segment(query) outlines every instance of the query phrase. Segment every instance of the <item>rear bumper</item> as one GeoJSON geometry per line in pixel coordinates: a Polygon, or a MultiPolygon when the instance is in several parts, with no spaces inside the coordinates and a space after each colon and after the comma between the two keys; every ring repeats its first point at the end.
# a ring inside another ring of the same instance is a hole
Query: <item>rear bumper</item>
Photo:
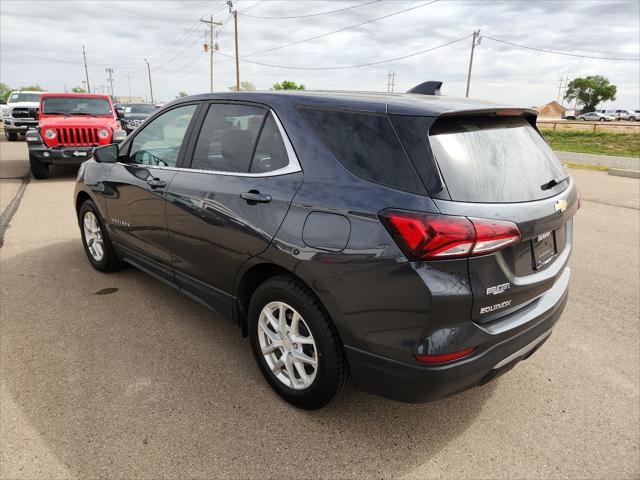
{"type": "Polygon", "coordinates": [[[507,371],[520,361],[529,357],[547,340],[555,324],[563,312],[568,296],[569,269],[567,268],[549,293],[521,311],[488,325],[476,325],[478,338],[483,339],[471,356],[450,363],[430,366],[416,362],[412,364],[395,360],[345,345],[354,384],[358,388],[381,396],[405,402],[418,403],[436,400],[485,383],[507,371]]]}
{"type": "Polygon", "coordinates": [[[75,147],[60,147],[50,148],[43,144],[35,144],[29,143],[29,150],[30,156],[39,160],[42,162],[47,163],[63,165],[79,165],[85,161],[92,157],[93,147],[91,146],[85,147],[81,146],[75,147]]]}

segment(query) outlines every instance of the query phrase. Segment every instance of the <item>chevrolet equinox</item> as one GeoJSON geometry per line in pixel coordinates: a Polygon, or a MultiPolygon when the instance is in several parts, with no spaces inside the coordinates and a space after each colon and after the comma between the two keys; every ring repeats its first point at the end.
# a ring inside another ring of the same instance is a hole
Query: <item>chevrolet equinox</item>
{"type": "Polygon", "coordinates": [[[536,128],[536,111],[441,96],[430,81],[402,94],[339,92],[237,92],[192,96],[174,101],[158,111],[120,145],[99,146],[79,170],[74,201],[87,260],[100,272],[112,271],[126,261],[234,322],[249,339],[255,359],[267,382],[283,398],[302,409],[318,409],[340,395],[350,383],[366,391],[405,402],[422,402],[437,399],[487,382],[532,354],[549,336],[567,301],[573,217],[580,205],[577,188],[536,128]]]}

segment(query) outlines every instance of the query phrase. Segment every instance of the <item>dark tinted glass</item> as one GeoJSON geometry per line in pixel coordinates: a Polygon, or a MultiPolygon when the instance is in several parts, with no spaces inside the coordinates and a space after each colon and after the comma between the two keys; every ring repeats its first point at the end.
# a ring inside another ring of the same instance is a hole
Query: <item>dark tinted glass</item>
{"type": "Polygon", "coordinates": [[[305,108],[300,109],[303,116],[347,169],[370,181],[413,192],[425,192],[423,187],[413,166],[404,151],[387,116],[360,112],[305,108]]]}
{"type": "Polygon", "coordinates": [[[266,113],[264,109],[257,107],[243,105],[221,104],[214,104],[210,107],[201,130],[194,153],[191,168],[195,169],[245,173],[249,171],[254,146],[266,113]]]}
{"type": "Polygon", "coordinates": [[[564,169],[545,141],[525,118],[468,117],[464,118],[445,117],[437,121],[429,132],[430,144],[452,199],[458,201],[500,203],[531,201],[551,197],[567,188],[567,181],[546,191],[540,187],[552,179],[566,175],[564,169]]]}
{"type": "Polygon", "coordinates": [[[261,132],[250,169],[251,173],[260,173],[269,172],[286,167],[288,163],[288,158],[285,145],[273,116],[270,113],[261,132]]]}

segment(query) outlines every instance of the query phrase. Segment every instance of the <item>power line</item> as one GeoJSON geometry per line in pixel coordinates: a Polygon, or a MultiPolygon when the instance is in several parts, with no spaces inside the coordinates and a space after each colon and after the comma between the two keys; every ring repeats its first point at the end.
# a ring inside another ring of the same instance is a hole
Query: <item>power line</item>
{"type": "Polygon", "coordinates": [[[419,8],[438,2],[440,0],[431,0],[431,1],[399,11],[352,25],[311,37],[288,43],[283,45],[244,55],[244,57],[252,56],[277,50],[309,41],[324,37],[354,28],[355,28],[397,15],[419,8]]]}
{"type": "MultiPolygon", "coordinates": [[[[314,71],[323,70],[335,70],[357,68],[387,63],[402,60],[436,50],[459,42],[472,36],[472,34],[469,34],[462,37],[440,45],[402,56],[389,59],[382,60],[359,64],[343,66],[317,67],[310,67],[292,66],[272,64],[249,60],[242,57],[239,59],[245,62],[262,66],[277,68],[297,70],[310,70],[314,71]]],[[[233,56],[218,52],[219,55],[229,58],[234,58],[233,56]]]]}
{"type": "Polygon", "coordinates": [[[490,36],[483,35],[482,37],[492,41],[501,43],[517,47],[540,52],[545,53],[574,57],[582,58],[595,59],[605,60],[626,61],[640,61],[640,58],[629,58],[609,57],[605,57],[586,55],[555,51],[533,47],[523,45],[511,42],[490,37],[490,36]]]}
{"type": "Polygon", "coordinates": [[[349,10],[357,8],[374,3],[380,2],[382,0],[374,0],[353,6],[343,8],[319,13],[303,15],[293,16],[288,16],[272,17],[266,16],[246,15],[243,11],[239,12],[245,16],[252,18],[263,19],[275,20],[296,19],[313,17],[335,13],[349,10]]]}
{"type": "MultiPolygon", "coordinates": [[[[174,46],[177,46],[189,37],[190,37],[200,23],[197,18],[186,31],[182,34],[166,49],[157,56],[160,57],[165,55],[169,53],[174,46]]],[[[209,16],[214,14],[226,8],[224,0],[221,5],[217,8],[215,8],[211,11],[202,16],[203,17],[209,16]]]]}
{"type": "Polygon", "coordinates": [[[250,6],[244,9],[238,11],[239,14],[241,14],[254,8],[265,2],[267,0],[259,0],[250,6]]]}

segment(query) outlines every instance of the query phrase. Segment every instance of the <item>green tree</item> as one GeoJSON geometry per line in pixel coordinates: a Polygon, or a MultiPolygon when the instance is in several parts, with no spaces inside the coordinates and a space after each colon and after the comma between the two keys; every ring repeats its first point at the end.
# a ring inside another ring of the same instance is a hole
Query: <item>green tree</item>
{"type": "Polygon", "coordinates": [[[79,86],[76,86],[72,88],[72,92],[75,93],[86,93],[86,90],[83,88],[79,86]]]}
{"type": "Polygon", "coordinates": [[[6,101],[8,98],[12,90],[7,84],[3,83],[0,82],[0,99],[4,101],[6,101]]]}
{"type": "Polygon", "coordinates": [[[23,86],[22,86],[17,90],[21,91],[45,91],[40,85],[36,84],[33,85],[23,86]]]}
{"type": "Polygon", "coordinates": [[[187,97],[188,95],[188,93],[184,91],[180,91],[176,97],[176,99],[181,98],[187,97]]]}
{"type": "Polygon", "coordinates": [[[610,81],[604,77],[599,75],[577,78],[571,81],[568,85],[564,99],[569,101],[576,100],[583,106],[583,112],[589,112],[594,111],[597,105],[603,102],[616,99],[617,87],[608,82],[610,81]]]}
{"type": "MultiPolygon", "coordinates": [[[[241,81],[240,84],[240,91],[255,91],[256,89],[255,85],[252,82],[248,81],[241,81]]],[[[235,85],[233,86],[227,87],[232,91],[236,91],[236,89],[235,85]]]]}
{"type": "Polygon", "coordinates": [[[305,86],[302,84],[298,85],[293,81],[285,80],[280,83],[275,83],[272,88],[274,90],[305,90],[305,86]]]}

